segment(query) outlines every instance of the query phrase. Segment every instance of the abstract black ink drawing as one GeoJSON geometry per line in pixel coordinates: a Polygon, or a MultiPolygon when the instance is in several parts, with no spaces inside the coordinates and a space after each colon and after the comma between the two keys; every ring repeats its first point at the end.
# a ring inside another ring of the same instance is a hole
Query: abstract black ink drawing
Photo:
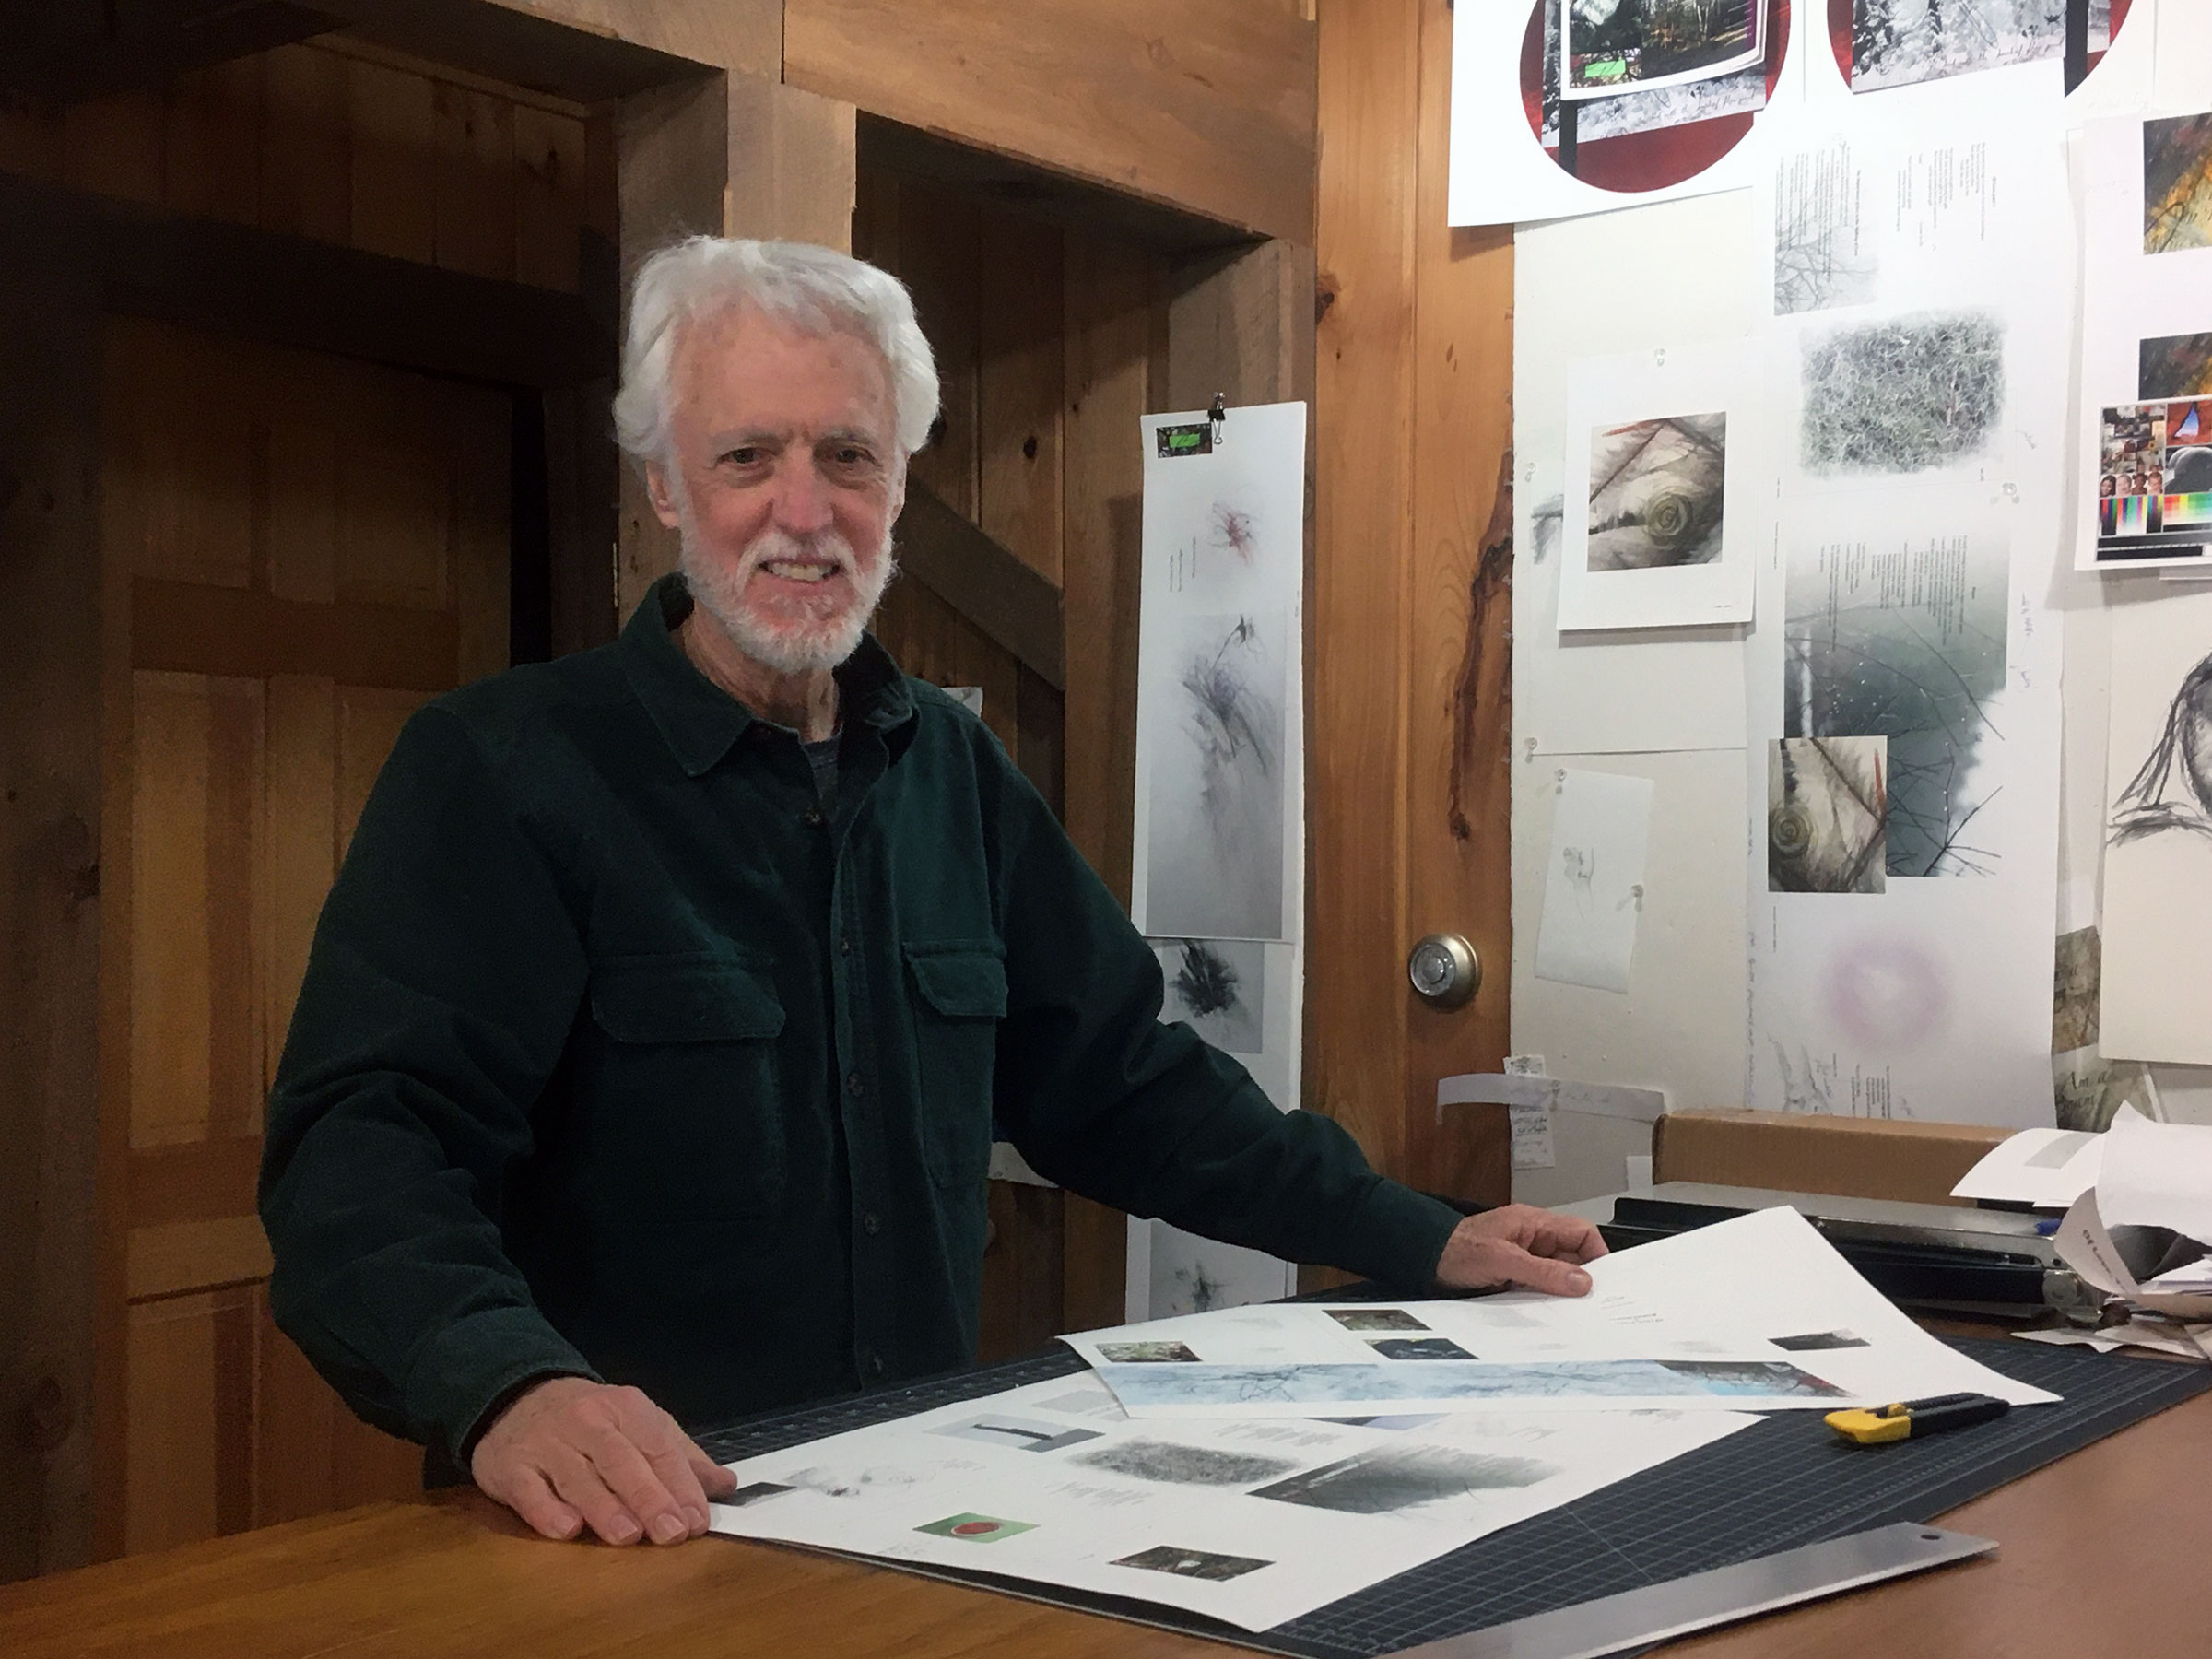
{"type": "Polygon", "coordinates": [[[2206,657],[2185,676],[2173,699],[2161,732],[2143,764],[2115,801],[2110,840],[2114,847],[2172,829],[2212,837],[2212,656],[2206,657]]]}

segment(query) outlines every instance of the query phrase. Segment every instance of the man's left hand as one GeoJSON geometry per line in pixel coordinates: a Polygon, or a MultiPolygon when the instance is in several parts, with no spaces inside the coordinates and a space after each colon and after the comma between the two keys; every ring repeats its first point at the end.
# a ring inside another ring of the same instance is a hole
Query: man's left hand
{"type": "Polygon", "coordinates": [[[1524,1205],[1512,1203],[1464,1219],[1449,1238],[1435,1271],[1439,1288],[1450,1291],[1511,1286],[1562,1296],[1586,1295],[1593,1281],[1580,1265],[1607,1253],[1607,1248],[1594,1223],[1524,1205]]]}

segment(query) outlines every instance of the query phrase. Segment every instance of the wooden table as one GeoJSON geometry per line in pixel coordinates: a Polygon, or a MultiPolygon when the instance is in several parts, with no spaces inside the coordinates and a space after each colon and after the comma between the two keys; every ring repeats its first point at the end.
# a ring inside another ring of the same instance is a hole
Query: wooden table
{"type": "MultiPolygon", "coordinates": [[[[386,1504],[0,1588],[0,1653],[10,1659],[437,1659],[477,1655],[535,1659],[752,1659],[898,1653],[904,1659],[1014,1653],[1031,1659],[1234,1659],[1235,1648],[790,1549],[712,1537],[666,1550],[546,1544],[472,1491],[417,1504],[386,1504]]],[[[1944,1524],[2001,1540],[2001,1555],[1761,1620],[1668,1649],[1670,1659],[2194,1659],[2212,1653],[2212,1602],[2204,1594],[2212,1517],[2212,1394],[2135,1426],[1945,1516],[1944,1524]]]]}

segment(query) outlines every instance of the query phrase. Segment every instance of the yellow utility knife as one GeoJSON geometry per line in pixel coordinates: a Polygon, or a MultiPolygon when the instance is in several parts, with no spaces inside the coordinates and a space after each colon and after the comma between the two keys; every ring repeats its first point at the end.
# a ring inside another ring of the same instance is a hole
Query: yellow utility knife
{"type": "Polygon", "coordinates": [[[1879,1408],[1851,1408],[1827,1414],[1824,1421],[1844,1438],[1861,1445],[1874,1445],[1981,1423],[2000,1417],[2009,1410],[2009,1402],[1981,1393],[1961,1393],[1888,1405],[1879,1408]]]}

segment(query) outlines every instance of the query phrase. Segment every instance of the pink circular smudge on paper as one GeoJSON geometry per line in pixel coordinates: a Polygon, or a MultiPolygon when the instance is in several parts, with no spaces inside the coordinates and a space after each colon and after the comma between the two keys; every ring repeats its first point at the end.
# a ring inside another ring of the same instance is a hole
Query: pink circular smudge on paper
{"type": "Polygon", "coordinates": [[[1947,975],[1928,953],[1909,940],[1877,935],[1852,942],[1830,959],[1824,975],[1823,993],[1828,1010],[1852,1041],[1890,1053],[1917,1049],[1943,1033],[1948,1024],[1950,996],[1947,975]]]}

